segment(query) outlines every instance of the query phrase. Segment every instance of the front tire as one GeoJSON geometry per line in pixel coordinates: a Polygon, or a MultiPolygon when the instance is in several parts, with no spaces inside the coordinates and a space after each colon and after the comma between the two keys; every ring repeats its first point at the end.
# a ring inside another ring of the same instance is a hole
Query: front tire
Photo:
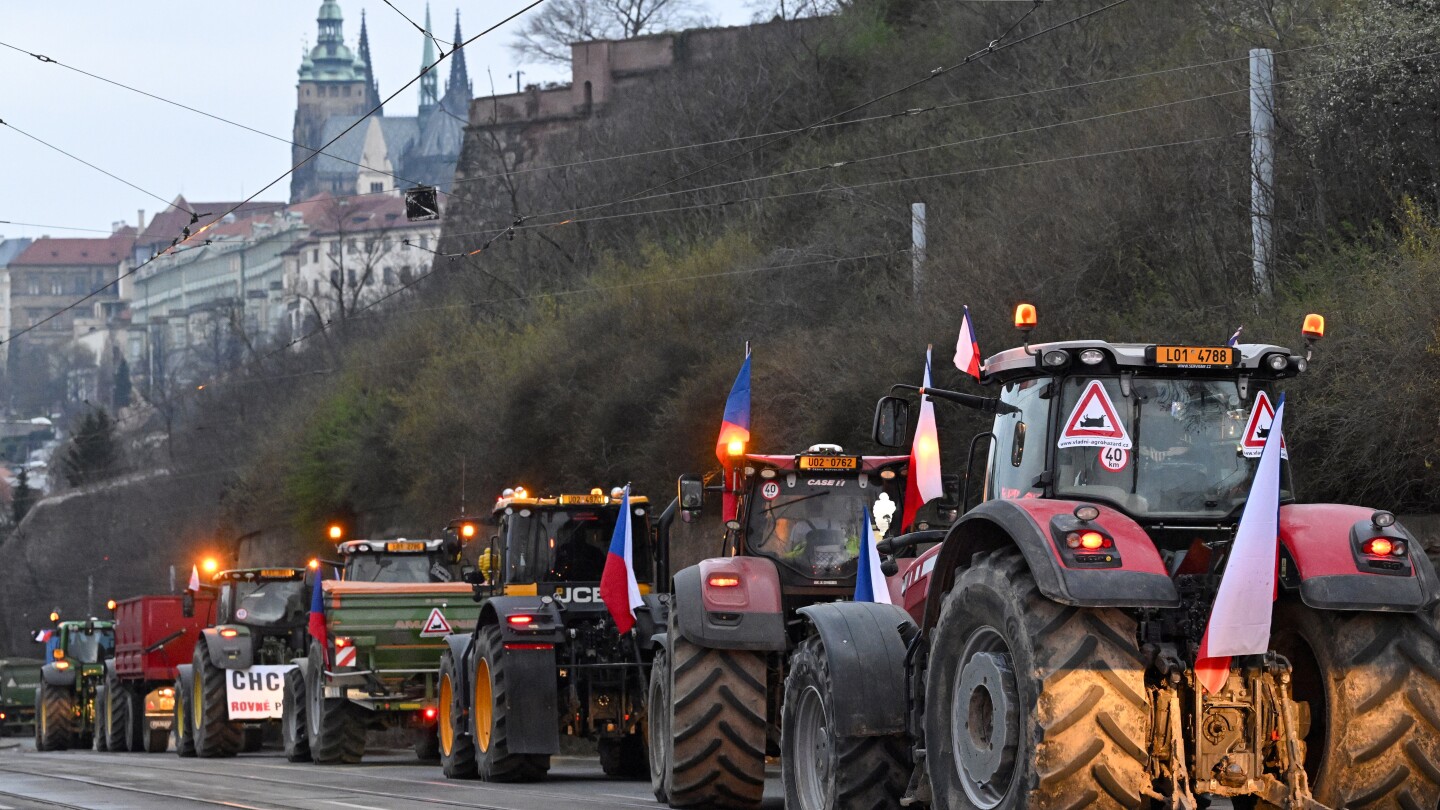
{"type": "Polygon", "coordinates": [[[294,763],[311,761],[307,724],[305,686],[305,678],[299,666],[285,673],[281,720],[283,747],[287,761],[294,763]]]}
{"type": "Polygon", "coordinates": [[[228,717],[227,702],[226,671],[214,664],[208,651],[208,646],[203,637],[196,644],[193,656],[193,676],[189,709],[195,752],[201,758],[234,757],[241,747],[243,732],[240,724],[231,722],[228,717]]]}
{"type": "Polygon", "coordinates": [[[94,715],[92,719],[91,736],[91,747],[98,752],[109,751],[109,741],[108,728],[110,717],[110,707],[108,699],[108,690],[104,683],[96,686],[94,698],[94,715]]]}
{"type": "Polygon", "coordinates": [[[438,690],[439,700],[437,729],[439,754],[443,773],[448,779],[474,779],[478,774],[474,741],[468,727],[461,688],[460,671],[451,651],[447,649],[442,654],[438,677],[438,690]]]}
{"type": "Polygon", "coordinates": [[[664,648],[657,648],[650,676],[647,707],[648,760],[652,791],[657,801],[666,805],[669,801],[669,786],[672,775],[673,749],[673,738],[671,730],[671,672],[668,653],[664,648]]]}
{"type": "Polygon", "coordinates": [[[190,694],[191,690],[185,678],[178,676],[174,686],[175,695],[172,728],[175,738],[176,755],[183,758],[191,758],[196,756],[196,751],[189,713],[193,702],[190,694]]]}
{"type": "Polygon", "coordinates": [[[671,612],[670,624],[672,660],[671,777],[667,790],[671,807],[706,807],[744,809],[756,807],[762,798],[765,778],[766,724],[766,660],[763,653],[705,648],[692,643],[678,633],[677,613],[671,612]]]}
{"type": "Polygon", "coordinates": [[[96,698],[97,714],[103,716],[103,724],[99,715],[96,720],[97,727],[103,726],[103,732],[96,735],[97,742],[103,738],[106,749],[117,752],[131,750],[130,742],[132,737],[131,718],[132,702],[129,697],[129,691],[112,670],[107,673],[103,690],[103,699],[99,693],[96,698]]]}
{"type": "Polygon", "coordinates": [[[1294,699],[1309,702],[1311,713],[1306,766],[1316,800],[1331,807],[1362,807],[1384,810],[1419,807],[1434,808],[1440,800],[1440,635],[1433,613],[1411,614],[1316,611],[1296,602],[1286,601],[1276,605],[1273,646],[1292,662],[1294,699]]]}
{"type": "Polygon", "coordinates": [[[1058,810],[1078,806],[1111,810],[1144,806],[1142,791],[1152,788],[1146,769],[1150,714],[1134,620],[1119,610],[1067,607],[1042,596],[1018,549],[1006,548],[978,555],[945,598],[931,651],[926,693],[925,742],[935,810],[958,808],[1058,810]]]}
{"type": "Polygon", "coordinates": [[[550,767],[550,756],[540,754],[512,754],[509,750],[509,716],[510,702],[506,658],[499,628],[491,624],[483,628],[477,637],[471,683],[473,696],[470,714],[470,731],[475,744],[477,769],[481,779],[494,782],[534,782],[544,778],[550,767]]]}
{"type": "Polygon", "coordinates": [[[836,737],[833,731],[833,685],[823,644],[817,635],[803,641],[793,653],[786,683],[782,713],[782,774],[786,807],[807,810],[882,810],[899,807],[907,786],[910,770],[907,739],[903,734],[857,737],[836,737]]]}
{"type": "Polygon", "coordinates": [[[326,698],[324,692],[324,654],[318,643],[311,643],[306,688],[309,749],[313,760],[316,764],[357,764],[363,759],[366,742],[366,730],[359,708],[344,698],[326,698]]]}

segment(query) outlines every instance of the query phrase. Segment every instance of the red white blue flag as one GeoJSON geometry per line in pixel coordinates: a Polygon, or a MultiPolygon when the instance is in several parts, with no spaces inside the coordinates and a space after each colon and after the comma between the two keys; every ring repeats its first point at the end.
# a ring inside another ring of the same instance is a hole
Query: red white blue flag
{"type": "Polygon", "coordinates": [[[34,638],[35,642],[40,643],[46,643],[50,641],[54,633],[53,629],[47,629],[43,629],[37,632],[34,638]]]}
{"type": "Polygon", "coordinates": [[[1265,653],[1269,648],[1278,561],[1278,519],[1284,397],[1282,393],[1243,511],[1199,650],[1195,667],[1197,678],[1211,695],[1223,687],[1228,675],[1230,657],[1265,653]]]}
{"type": "Polygon", "coordinates": [[[748,348],[746,356],[727,399],[716,447],[717,458],[725,465],[730,457],[741,455],[750,438],[751,388],[751,361],[748,348]]]}
{"type": "Polygon", "coordinates": [[[889,589],[882,570],[877,545],[877,539],[873,526],[870,508],[866,505],[863,511],[863,526],[861,530],[861,545],[858,564],[854,601],[892,604],[889,589]]]}
{"type": "Polygon", "coordinates": [[[959,370],[979,380],[981,375],[981,365],[980,350],[976,339],[972,320],[967,306],[962,306],[963,315],[954,359],[954,363],[959,370]]]}
{"type": "Polygon", "coordinates": [[[615,623],[620,634],[628,633],[635,624],[634,612],[643,603],[634,571],[633,553],[633,526],[630,505],[630,493],[628,485],[625,489],[600,584],[600,594],[615,623]]]}
{"type": "MultiPolygon", "coordinates": [[[[907,530],[912,526],[918,510],[927,503],[943,494],[938,443],[938,432],[935,419],[933,402],[922,394],[919,416],[907,473],[906,493],[900,527],[907,530]]],[[[925,373],[922,387],[928,389],[931,385],[931,350],[927,348],[925,373]]]]}
{"type": "Polygon", "coordinates": [[[328,638],[325,620],[325,614],[322,582],[322,578],[317,570],[315,574],[308,620],[308,633],[319,642],[324,659],[328,661],[328,638]]]}

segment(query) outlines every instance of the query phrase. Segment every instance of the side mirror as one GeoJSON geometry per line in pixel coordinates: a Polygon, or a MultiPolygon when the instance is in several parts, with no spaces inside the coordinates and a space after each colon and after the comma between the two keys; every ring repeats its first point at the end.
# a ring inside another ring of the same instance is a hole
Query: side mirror
{"type": "Polygon", "coordinates": [[[872,432],[872,437],[876,443],[883,447],[896,449],[905,447],[908,436],[909,403],[903,398],[887,396],[878,401],[875,413],[872,432]]]}
{"type": "Polygon", "coordinates": [[[182,596],[182,616],[186,618],[193,618],[195,614],[195,601],[194,592],[187,590],[182,596]]]}
{"type": "Polygon", "coordinates": [[[704,482],[700,476],[692,475],[682,475],[678,482],[678,501],[681,509],[694,515],[699,513],[703,509],[704,493],[704,482]]]}

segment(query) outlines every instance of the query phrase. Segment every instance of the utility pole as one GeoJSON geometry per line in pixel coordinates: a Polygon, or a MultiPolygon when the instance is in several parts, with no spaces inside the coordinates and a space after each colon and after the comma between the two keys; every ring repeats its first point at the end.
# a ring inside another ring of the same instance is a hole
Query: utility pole
{"type": "Polygon", "coordinates": [[[912,296],[916,303],[919,303],[924,280],[924,266],[926,257],[927,243],[926,227],[927,221],[927,213],[926,204],[922,202],[912,204],[911,209],[912,231],[912,296]]]}
{"type": "Polygon", "coordinates": [[[1250,50],[1250,98],[1252,191],[1251,195],[1253,286],[1257,297],[1266,298],[1271,294],[1274,251],[1273,231],[1274,223],[1274,176],[1275,92],[1274,53],[1269,49],[1259,48],[1250,50]]]}

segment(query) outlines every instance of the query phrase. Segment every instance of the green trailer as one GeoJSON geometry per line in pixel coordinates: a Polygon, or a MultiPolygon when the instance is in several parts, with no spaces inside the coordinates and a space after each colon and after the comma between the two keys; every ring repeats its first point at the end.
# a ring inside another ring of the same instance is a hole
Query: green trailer
{"type": "Polygon", "coordinates": [[[13,733],[23,733],[32,728],[35,721],[34,699],[41,680],[42,661],[34,658],[0,658],[0,736],[7,736],[13,733]]]}
{"type": "Polygon", "coordinates": [[[352,540],[339,544],[338,550],[345,559],[344,579],[321,581],[325,630],[324,639],[311,637],[307,657],[295,660],[297,667],[286,678],[283,730],[287,755],[292,761],[310,760],[320,764],[358,762],[363,758],[367,730],[406,727],[415,730],[415,751],[422,760],[438,758],[436,723],[438,711],[437,675],[447,633],[472,630],[478,610],[472,599],[472,587],[459,580],[459,558],[465,529],[461,525],[445,539],[380,541],[352,540]]]}

